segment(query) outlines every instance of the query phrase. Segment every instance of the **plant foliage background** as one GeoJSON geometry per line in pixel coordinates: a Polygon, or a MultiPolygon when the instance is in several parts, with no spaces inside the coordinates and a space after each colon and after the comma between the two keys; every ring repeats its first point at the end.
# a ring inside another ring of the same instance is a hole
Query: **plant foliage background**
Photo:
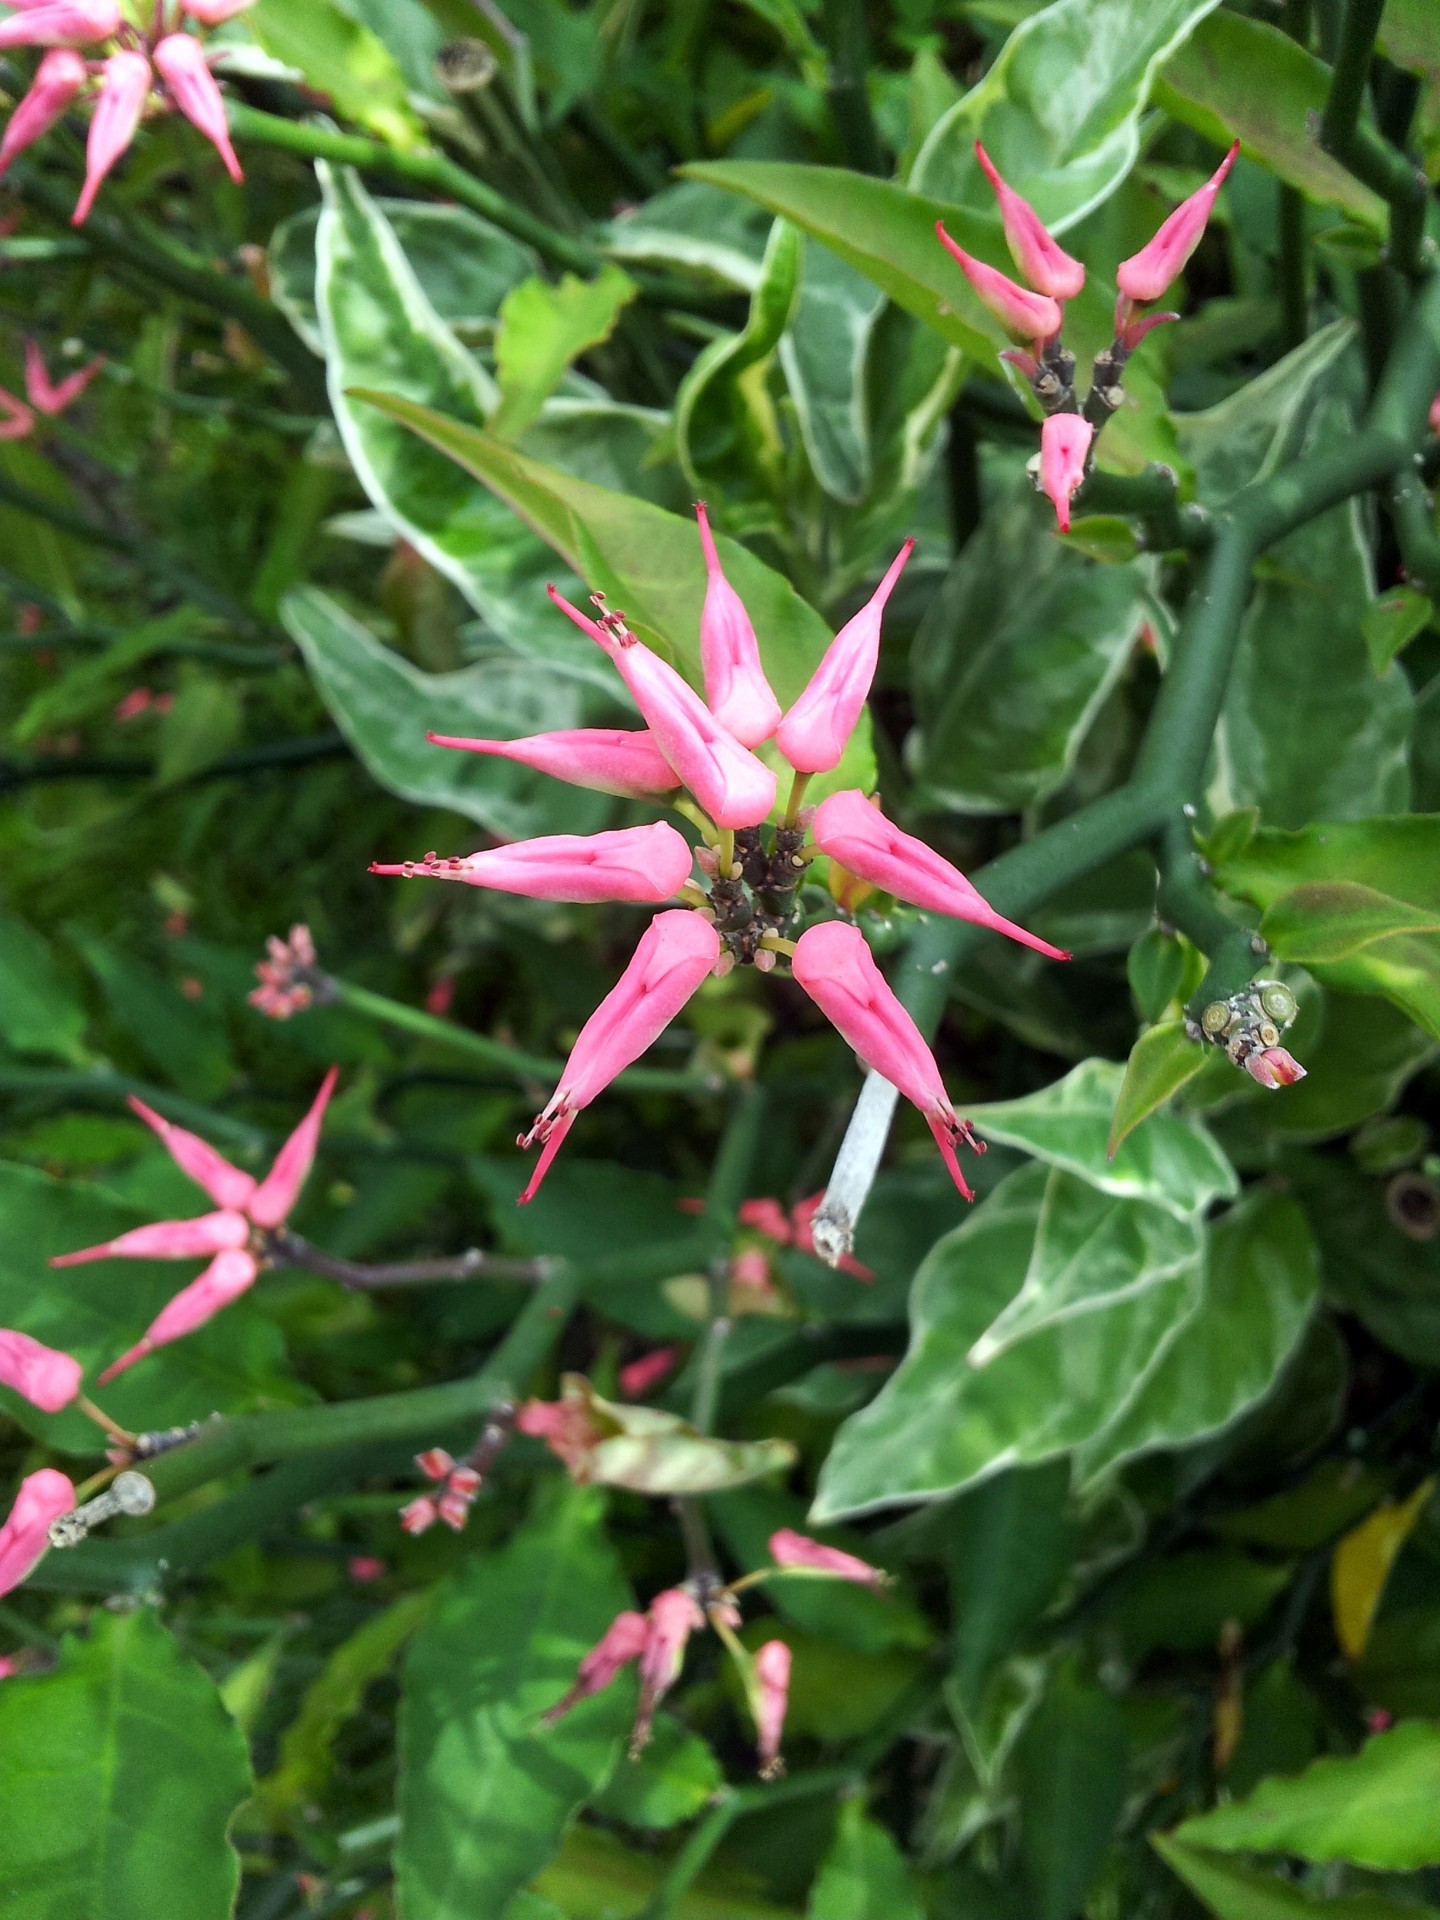
{"type": "MultiPolygon", "coordinates": [[[[294,1916],[887,1920],[1402,1920],[1440,1909],[1440,1507],[1431,1497],[1440,1397],[1440,1168],[1433,1129],[1440,1022],[1440,565],[1425,414],[1440,380],[1432,183],[1440,172],[1440,13],[1425,0],[1216,5],[1216,0],[674,0],[263,0],[220,30],[243,188],[178,116],[151,123],[83,229],[67,225],[82,142],[64,125],[9,175],[0,252],[0,380],[18,387],[22,337],[108,361],[73,411],[1,449],[0,1319],[96,1364],[134,1342],[171,1286],[151,1264],[49,1270],[48,1256],[195,1205],[127,1091],[258,1169],[337,1061],[342,1078],[296,1225],[339,1262],[390,1264],[490,1248],[547,1274],[374,1288],[293,1266],[107,1390],[106,1409],[133,1428],[223,1418],[154,1468],[160,1507],[47,1559],[0,1610],[0,1793],[0,1912],[12,1920],[294,1916]],[[792,987],[743,971],[710,983],[633,1078],[586,1115],[531,1208],[513,1142],[634,940],[635,916],[371,878],[369,862],[639,818],[607,799],[424,739],[630,723],[606,664],[543,595],[601,585],[693,667],[703,573],[688,511],[706,498],[785,701],[909,533],[919,546],[891,606],[859,781],[1049,940],[1072,964],[884,910],[872,935],[990,1148],[965,1211],[915,1114],[902,1114],[855,1241],[869,1284],[736,1226],[740,1202],[821,1189],[859,1087],[853,1057],[792,987]],[[662,1343],[678,1360],[650,1403],[688,1417],[702,1392],[726,1441],[788,1441],[795,1463],[702,1503],[727,1574],[758,1568],[776,1527],[809,1529],[894,1573],[885,1593],[796,1578],[765,1586],[741,1635],[793,1648],[786,1778],[759,1784],[741,1691],[718,1643],[698,1640],[642,1759],[628,1761],[629,1679],[538,1730],[609,1620],[687,1573],[669,1498],[575,1485],[534,1439],[503,1448],[463,1532],[399,1530],[421,1448],[470,1446],[490,1406],[581,1372],[613,1398],[621,1366],[662,1343]],[[1083,360],[1109,341],[1112,273],[1238,137],[1244,149],[1165,327],[1140,349],[1068,539],[1026,476],[1037,428],[932,225],[1004,259],[977,135],[1091,273],[1066,331],[1083,360]],[[1244,985],[1257,929],[1298,1000],[1303,1085],[1268,1093],[1183,1037],[1181,1007],[1244,985]],[[338,996],[279,1024],[246,1003],[265,938],[307,923],[338,996]],[[772,1271],[753,1299],[705,1278],[761,1247],[772,1271]],[[458,463],[403,424],[404,405],[445,415],[458,463]]],[[[0,1392],[6,1486],[45,1461],[91,1471],[93,1430],[0,1392]]]]}

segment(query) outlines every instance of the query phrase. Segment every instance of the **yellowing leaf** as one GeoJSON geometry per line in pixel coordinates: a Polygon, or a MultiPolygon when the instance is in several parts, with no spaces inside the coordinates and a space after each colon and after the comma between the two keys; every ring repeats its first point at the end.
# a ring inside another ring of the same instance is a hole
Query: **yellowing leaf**
{"type": "Polygon", "coordinates": [[[1435,1488],[1434,1476],[1426,1479],[1403,1504],[1385,1503],[1338,1542],[1332,1561],[1331,1574],[1332,1611],[1337,1638],[1346,1657],[1354,1662],[1363,1656],[1391,1568],[1435,1488]]]}

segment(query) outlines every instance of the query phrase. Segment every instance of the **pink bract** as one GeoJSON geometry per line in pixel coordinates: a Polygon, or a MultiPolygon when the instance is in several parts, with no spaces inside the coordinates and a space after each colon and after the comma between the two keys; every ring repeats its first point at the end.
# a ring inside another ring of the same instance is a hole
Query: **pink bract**
{"type": "Polygon", "coordinates": [[[25,1477],[4,1526],[0,1528],[0,1596],[21,1585],[48,1548],[48,1529],[53,1520],[73,1510],[76,1504],[75,1488],[68,1477],[55,1469],[44,1468],[25,1477]]]}
{"type": "Polygon", "coordinates": [[[72,1356],[46,1346],[23,1332],[0,1329],[0,1383],[18,1393],[44,1412],[55,1413],[73,1401],[79,1391],[84,1368],[72,1356]]]}
{"type": "Polygon", "coordinates": [[[1067,533],[1070,527],[1072,498],[1083,483],[1094,429],[1080,414],[1058,413],[1045,418],[1041,432],[1040,477],[1041,488],[1054,505],[1060,532],[1067,533]]]}
{"type": "Polygon", "coordinates": [[[997,197],[1009,250],[1026,283],[1036,292],[1061,301],[1078,295],[1085,282],[1085,266],[1063,251],[1028,202],[1005,182],[978,139],[974,151],[997,197]]]}
{"type": "Polygon", "coordinates": [[[832,770],[840,761],[867,700],[878,663],[882,612],[916,544],[908,539],[866,605],[837,633],[804,691],[781,720],[775,742],[789,763],[799,772],[811,774],[832,770]]]}
{"type": "Polygon", "coordinates": [[[1062,311],[1056,300],[1046,295],[1031,292],[970,254],[951,238],[942,221],[936,223],[936,233],[942,244],[959,265],[979,300],[998,321],[1011,339],[1021,345],[1038,345],[1058,333],[1062,324],[1062,311]]]}
{"type": "Polygon", "coordinates": [[[755,630],[741,598],[724,574],[703,501],[695,507],[707,570],[707,588],[700,625],[700,645],[707,704],[717,720],[746,747],[754,747],[774,735],[782,711],[763,670],[755,630]]]}

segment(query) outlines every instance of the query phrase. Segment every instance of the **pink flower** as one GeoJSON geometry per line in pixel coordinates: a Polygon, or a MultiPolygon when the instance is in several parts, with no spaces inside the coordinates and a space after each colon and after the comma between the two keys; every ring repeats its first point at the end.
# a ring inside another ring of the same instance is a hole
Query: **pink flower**
{"type": "Polygon", "coordinates": [[[172,1124],[131,1095],[129,1105],[157,1133],[176,1164],[217,1203],[218,1211],[191,1219],[166,1221],[134,1229],[109,1242],[50,1259],[59,1268],[101,1258],[183,1258],[212,1253],[210,1265],[164,1307],[139,1342],[98,1376],[103,1385],[150,1352],[197,1329],[249,1288],[260,1270],[264,1249],[252,1229],[265,1233],[280,1228],[292,1210],[312,1164],[322,1120],[339,1070],[330,1068],[308,1113],[287,1139],[262,1183],[229,1163],[202,1138],[172,1124]]]}
{"type": "Polygon", "coordinates": [[[1088,454],[1094,434],[1094,427],[1078,413],[1056,413],[1045,418],[1041,430],[1040,485],[1055,507],[1059,529],[1063,534],[1070,531],[1070,501],[1085,479],[1088,454]]]}
{"type": "Polygon", "coordinates": [[[72,49],[58,48],[45,54],[38,67],[34,81],[15,109],[0,141],[0,175],[4,174],[18,154],[39,140],[59,121],[88,82],[88,71],[82,58],[72,49]]]}
{"type": "Polygon", "coordinates": [[[1062,326],[1062,311],[1056,300],[1046,295],[1028,291],[997,270],[976,259],[957,244],[946,232],[943,221],[937,221],[935,230],[941,242],[962,269],[980,301],[999,322],[1009,337],[1018,343],[1035,345],[1052,338],[1062,326]]]}
{"type": "Polygon", "coordinates": [[[959,870],[926,844],[896,827],[859,790],[851,789],[828,796],[816,809],[811,830],[820,850],[839,859],[846,869],[911,904],[995,930],[1057,960],[1071,957],[996,913],[959,870]]]}
{"type": "Polygon", "coordinates": [[[772,1640],[762,1645],[755,1655],[754,1666],[755,1695],[753,1705],[757,1734],[757,1752],[762,1778],[774,1778],[784,1771],[780,1755],[780,1746],[787,1707],[792,1659],[791,1648],[784,1641],[772,1640]]]}
{"type": "Polygon", "coordinates": [[[571,1395],[556,1402],[530,1400],[520,1409],[515,1421],[516,1430],[529,1436],[542,1439],[576,1481],[583,1482],[589,1477],[591,1454],[607,1434],[593,1419],[587,1402],[583,1397],[571,1395]]]}
{"type": "Polygon", "coordinates": [[[1277,1046],[1250,1053],[1243,1062],[1245,1069],[1258,1084],[1270,1090],[1291,1085],[1306,1077],[1306,1070],[1285,1048],[1277,1046]]]}
{"type": "Polygon", "coordinates": [[[148,59],[139,52],[124,50],[111,55],[103,64],[103,78],[87,141],[86,175],[83,190],[72,217],[72,225],[84,224],[104,179],[133,140],[153,78],[148,59]]]}
{"type": "Polygon", "coordinates": [[[704,1617],[692,1596],[682,1588],[664,1590],[652,1600],[648,1615],[648,1632],[640,1657],[641,1695],[630,1747],[632,1758],[648,1743],[655,1710],[679,1676],[690,1632],[705,1626],[704,1617]]]}
{"type": "Polygon", "coordinates": [[[27,1578],[48,1547],[48,1528],[54,1519],[73,1510],[76,1504],[75,1487],[66,1475],[48,1467],[28,1475],[22,1483],[4,1527],[0,1529],[0,1595],[10,1592],[27,1578]]]}
{"type": "Polygon", "coordinates": [[[991,161],[979,139],[974,146],[980,164],[998,198],[1008,248],[1026,283],[1037,292],[1060,301],[1074,297],[1081,291],[1085,278],[1085,266],[1062,250],[1031,207],[1019,194],[1009,187],[991,161]]]}
{"type": "Polygon", "coordinates": [[[6,1679],[12,1677],[20,1670],[18,1658],[4,1655],[0,1660],[0,1679],[6,1679]]]}
{"type": "Polygon", "coordinates": [[[644,798],[674,791],[681,783],[648,730],[598,729],[571,729],[505,741],[494,741],[427,733],[429,743],[505,758],[564,780],[573,785],[625,797],[644,798]]]}
{"type": "Polygon", "coordinates": [[[531,897],[576,903],[615,901],[655,904],[673,897],[690,875],[693,857],[689,844],[677,830],[664,822],[584,835],[557,835],[517,842],[461,858],[443,859],[428,853],[423,862],[370,866],[370,873],[411,877],[421,874],[531,897]]]}
{"type": "MultiPolygon", "coordinates": [[[[825,1197],[822,1190],[797,1203],[791,1210],[791,1218],[794,1244],[801,1251],[818,1258],[813,1238],[813,1221],[825,1197]]],[[[837,1269],[865,1283],[872,1283],[876,1277],[875,1272],[848,1254],[843,1254],[833,1263],[837,1269]]]]}
{"type": "Polygon", "coordinates": [[[800,773],[828,772],[838,764],[867,700],[878,662],[882,612],[914,547],[914,540],[907,540],[869,601],[836,635],[808,684],[781,721],[775,740],[783,756],[800,773]]]}
{"type": "Polygon", "coordinates": [[[16,1391],[45,1413],[55,1413],[75,1399],[84,1373],[80,1363],[68,1354],[49,1348],[23,1332],[0,1329],[0,1383],[16,1391]]]}
{"type": "Polygon", "coordinates": [[[0,48],[31,46],[84,45],[108,39],[118,31],[122,19],[118,0],[39,0],[38,4],[27,5],[0,24],[0,48]]]}
{"type": "Polygon", "coordinates": [[[879,1591],[887,1582],[882,1572],[854,1555],[825,1545],[792,1529],[783,1528],[770,1536],[769,1550],[777,1566],[786,1570],[805,1570],[834,1576],[879,1591]]]}
{"type": "Polygon", "coordinates": [[[153,61],[177,107],[217,149],[232,180],[239,184],[243,179],[243,171],[231,145],[223,98],[198,40],[183,31],[166,36],[154,49],[153,61]]]}
{"type": "Polygon", "coordinates": [[[52,417],[62,414],[81,396],[91,381],[106,363],[106,356],[96,356],[84,367],[71,374],[56,384],[51,383],[38,344],[28,337],[25,343],[25,374],[27,397],[32,407],[39,413],[52,417]]]}
{"type": "Polygon", "coordinates": [[[1437,393],[1428,411],[1428,426],[1432,434],[1440,434],[1440,392],[1437,393]]]}
{"type": "Polygon", "coordinates": [[[221,24],[254,4],[256,0],[179,0],[182,11],[204,24],[212,27],[221,24]]]}
{"type": "Polygon", "coordinates": [[[605,1689],[620,1671],[642,1654],[649,1638],[650,1628],[645,1616],[634,1610],[626,1610],[619,1614],[596,1645],[581,1660],[575,1682],[566,1695],[543,1715],[545,1725],[553,1724],[579,1702],[605,1689]]]}
{"type": "Polygon", "coordinates": [[[859,930],[838,921],[813,926],[801,935],[792,958],[792,976],[832,1022],[866,1066],[881,1074],[922,1111],[959,1191],[969,1200],[974,1197],[960,1170],[955,1149],[961,1139],[978,1152],[983,1150],[966,1123],[957,1119],[945,1091],[936,1062],[914,1022],[885,981],[859,930]]]}
{"type": "Polygon", "coordinates": [[[589,619],[551,587],[546,588],[552,601],[605,650],[617,667],[667,762],[717,826],[728,830],[762,823],[775,804],[776,776],[727,730],[680,675],[627,629],[620,614],[605,615],[606,625],[589,619]]]}
{"type": "Polygon", "coordinates": [[[731,1258],[729,1273],[733,1284],[762,1293],[773,1293],[768,1255],[760,1247],[743,1248],[731,1258]]]}
{"type": "Polygon", "coordinates": [[[774,735],[782,711],[764,673],[754,628],[741,599],[724,574],[709,524],[705,503],[695,503],[708,578],[700,628],[700,643],[707,703],[715,718],[746,747],[754,747],[774,735]]]}
{"type": "Polygon", "coordinates": [[[1199,243],[1220,188],[1234,164],[1240,145],[1237,139],[1208,183],[1178,206],[1143,250],[1119,264],[1116,277],[1121,295],[1134,302],[1147,303],[1158,298],[1182,270],[1199,243]]]}
{"type": "Polygon", "coordinates": [[[679,1359],[679,1349],[674,1346],[662,1346],[639,1356],[618,1370],[618,1383],[621,1394],[626,1400],[640,1400],[675,1368],[679,1359]]]}
{"type": "Polygon", "coordinates": [[[247,995],[248,1002],[268,1017],[283,1020],[313,1005],[319,988],[329,992],[329,983],[319,971],[315,946],[307,926],[298,922],[290,930],[288,941],[272,935],[267,938],[267,959],[257,963],[255,970],[261,984],[247,995]]]}
{"type": "Polygon", "coordinates": [[[791,1222],[780,1202],[773,1198],[757,1198],[742,1202],[737,1211],[737,1219],[740,1225],[763,1234],[781,1246],[788,1245],[792,1238],[791,1222]]]}
{"type": "Polygon", "coordinates": [[[35,431],[36,421],[32,410],[15,396],[0,388],[0,410],[6,417],[0,428],[0,441],[23,439],[35,431]]]}
{"type": "Polygon", "coordinates": [[[519,1143],[524,1148],[540,1142],[543,1151],[520,1201],[531,1201],[579,1111],[586,1106],[624,1069],[643,1053],[684,1006],[720,958],[721,942],[714,926],[698,914],[681,909],[662,912],[651,921],[621,979],[588,1019],[572,1050],[557,1091],[519,1143]]]}
{"type": "Polygon", "coordinates": [[[372,1583],[384,1577],[388,1569],[385,1561],[373,1556],[356,1554],[348,1557],[347,1564],[347,1571],[351,1579],[357,1583],[366,1584],[372,1583]]]}

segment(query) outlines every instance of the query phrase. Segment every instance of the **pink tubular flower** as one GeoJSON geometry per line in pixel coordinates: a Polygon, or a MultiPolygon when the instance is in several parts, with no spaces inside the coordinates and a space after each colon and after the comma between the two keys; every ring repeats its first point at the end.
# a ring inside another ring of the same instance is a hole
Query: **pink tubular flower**
{"type": "Polygon", "coordinates": [[[639,1356],[619,1369],[618,1383],[621,1394],[627,1400],[642,1400],[649,1391],[675,1369],[679,1359],[679,1349],[673,1345],[660,1347],[639,1356]]]}
{"type": "Polygon", "coordinates": [[[5,418],[0,425],[0,441],[22,439],[34,432],[36,424],[35,415],[27,405],[4,389],[0,389],[0,412],[4,412],[5,418]]]}
{"type": "Polygon", "coordinates": [[[25,347],[25,378],[27,398],[36,411],[48,417],[55,417],[66,411],[82,394],[107,361],[105,356],[96,356],[87,365],[54,384],[50,380],[39,346],[34,340],[26,338],[25,347]]]}
{"type": "Polygon", "coordinates": [[[541,1142],[541,1156],[520,1199],[522,1205],[533,1198],[576,1116],[624,1069],[643,1053],[684,1006],[720,957],[721,942],[714,926],[693,911],[671,910],[654,917],[620,980],[586,1022],[572,1050],[556,1093],[518,1144],[525,1148],[541,1142]]]}
{"type": "Polygon", "coordinates": [[[256,0],[180,0],[181,10],[205,25],[213,27],[223,23],[254,4],[256,0]]]}
{"type": "Polygon", "coordinates": [[[857,789],[829,795],[816,809],[811,831],[821,851],[838,859],[851,872],[911,904],[992,929],[1057,960],[1069,960],[1070,954],[1038,938],[994,911],[961,872],[928,845],[895,826],[857,789]]]}
{"type": "Polygon", "coordinates": [[[232,180],[239,184],[243,179],[243,171],[231,145],[223,98],[198,40],[181,31],[164,37],[154,49],[153,61],[177,107],[217,149],[232,180]]]}
{"type": "Polygon", "coordinates": [[[1030,205],[1004,181],[979,140],[975,142],[975,153],[998,199],[1007,243],[1012,256],[1027,284],[1038,293],[1060,300],[1076,297],[1084,286],[1085,266],[1062,250],[1030,205]]]}
{"type": "Polygon", "coordinates": [[[836,635],[805,689],[785,715],[776,733],[776,743],[787,761],[799,772],[810,774],[830,771],[839,763],[867,699],[878,663],[882,612],[915,545],[907,540],[869,601],[836,635]]]}
{"type": "Polygon", "coordinates": [[[7,1679],[14,1676],[19,1670],[18,1658],[9,1656],[0,1656],[0,1679],[7,1679]]]}
{"type": "Polygon", "coordinates": [[[654,1712],[679,1675],[690,1632],[705,1626],[704,1617],[692,1596],[682,1588],[672,1588],[657,1595],[649,1608],[647,1637],[640,1655],[641,1695],[629,1751],[634,1758],[649,1741],[654,1712]]]}
{"type": "Polygon", "coordinates": [[[747,748],[757,745],[773,736],[782,713],[761,664],[755,630],[741,599],[724,574],[703,501],[695,506],[706,564],[708,580],[700,628],[700,643],[707,703],[716,720],[747,748]]]}
{"type": "Polygon", "coordinates": [[[1427,423],[1431,434],[1440,434],[1440,393],[1437,393],[1430,406],[1427,418],[1427,423]]]}
{"type": "Polygon", "coordinates": [[[1116,279],[1121,295],[1133,302],[1146,303],[1158,298],[1182,270],[1197,247],[1219,191],[1235,161],[1241,145],[1237,139],[1210,180],[1178,206],[1143,249],[1118,265],[1116,279]]]}
{"type": "Polygon", "coordinates": [[[0,1596],[21,1585],[48,1548],[48,1530],[52,1521],[76,1507],[75,1489],[67,1475],[47,1467],[29,1475],[23,1480],[5,1525],[0,1530],[0,1596]]]}
{"type": "Polygon", "coordinates": [[[1306,1070],[1285,1048],[1277,1046],[1250,1053],[1244,1061],[1244,1068],[1258,1084],[1270,1090],[1291,1085],[1306,1077],[1306,1070]]]}
{"type": "Polygon", "coordinates": [[[215,1255],[201,1275],[168,1303],[138,1343],[98,1376],[103,1385],[150,1352],[200,1327],[251,1286],[259,1272],[264,1249],[258,1248],[251,1228],[266,1231],[280,1227],[294,1206],[313,1161],[319,1130],[339,1069],[330,1068],[308,1113],[283,1145],[262,1183],[229,1163],[205,1140],[169,1122],[132,1096],[129,1105],[157,1133],[176,1164],[218,1204],[218,1211],[191,1219],[159,1222],[131,1230],[106,1243],[51,1258],[50,1265],[61,1267],[103,1258],[184,1258],[208,1253],[215,1255]]]}
{"type": "Polygon", "coordinates": [[[772,1779],[785,1771],[780,1756],[780,1746],[787,1707],[792,1660],[791,1648],[784,1641],[772,1640],[761,1646],[754,1658],[754,1715],[757,1732],[757,1754],[762,1778],[772,1779]]]}
{"type": "Polygon", "coordinates": [[[84,1368],[71,1355],[49,1348],[21,1331],[0,1330],[0,1383],[16,1391],[45,1413],[55,1413],[74,1400],[79,1390],[84,1368]]]}
{"type": "Polygon", "coordinates": [[[681,783],[648,730],[598,729],[571,729],[502,741],[427,734],[429,743],[504,758],[559,778],[577,786],[622,797],[641,798],[673,792],[681,783]]]}
{"type": "Polygon", "coordinates": [[[586,835],[556,835],[517,842],[462,858],[440,859],[430,853],[423,862],[394,865],[371,864],[372,874],[437,877],[524,896],[574,903],[616,901],[655,904],[675,896],[691,873],[692,852],[684,837],[669,824],[655,823],[586,835]]]}
{"type": "Polygon", "coordinates": [[[0,141],[0,175],[4,174],[18,154],[39,140],[59,121],[88,82],[88,71],[82,58],[74,50],[59,48],[46,53],[39,65],[34,81],[15,109],[0,141]]]}
{"type": "Polygon", "coordinates": [[[775,1531],[769,1539],[769,1550],[777,1566],[785,1570],[804,1570],[830,1575],[879,1591],[887,1582],[882,1572],[854,1555],[824,1545],[792,1529],[786,1528],[775,1531]]]}
{"type": "Polygon", "coordinates": [[[104,63],[102,83],[87,141],[86,174],[83,190],[72,217],[72,225],[84,224],[104,179],[133,140],[153,78],[148,59],[139,52],[125,50],[112,54],[104,63]]]}
{"type": "Polygon", "coordinates": [[[742,1202],[737,1211],[737,1219],[740,1225],[762,1234],[782,1246],[790,1244],[794,1234],[791,1222],[780,1202],[773,1198],[757,1198],[742,1202]]]}
{"type": "Polygon", "coordinates": [[[650,1630],[646,1617],[633,1609],[619,1613],[599,1642],[581,1659],[575,1682],[565,1696],[543,1715],[545,1725],[552,1725],[579,1702],[603,1690],[625,1666],[640,1657],[646,1646],[650,1630]]]}
{"type": "Polygon", "coordinates": [[[957,1119],[944,1088],[936,1062],[914,1022],[885,981],[859,930],[842,922],[827,922],[809,928],[798,940],[792,960],[792,976],[819,1006],[867,1067],[882,1075],[921,1110],[961,1194],[969,1200],[974,1197],[960,1170],[955,1149],[961,1139],[978,1152],[984,1150],[965,1122],[957,1119]]]}
{"type": "Polygon", "coordinates": [[[1000,272],[972,256],[949,236],[942,221],[936,221],[936,233],[942,244],[960,266],[979,300],[1000,323],[1009,337],[1020,344],[1036,344],[1051,338],[1060,330],[1063,316],[1058,302],[1049,296],[1028,291],[1000,272]]]}
{"type": "Polygon", "coordinates": [[[752,826],[763,822],[775,804],[776,775],[719,723],[704,702],[673,668],[625,629],[619,615],[610,615],[605,626],[586,617],[551,586],[546,589],[553,603],[594,639],[615,663],[667,762],[717,826],[728,829],[752,826]]]}
{"type": "Polygon", "coordinates": [[[114,35],[122,22],[118,0],[38,0],[38,4],[27,5],[0,24],[0,47],[82,45],[96,43],[114,35]]]}
{"type": "Polygon", "coordinates": [[[1094,434],[1094,427],[1078,413],[1056,413],[1045,418],[1041,430],[1040,485],[1055,507],[1059,531],[1069,533],[1071,499],[1085,479],[1088,454],[1094,434]]]}

